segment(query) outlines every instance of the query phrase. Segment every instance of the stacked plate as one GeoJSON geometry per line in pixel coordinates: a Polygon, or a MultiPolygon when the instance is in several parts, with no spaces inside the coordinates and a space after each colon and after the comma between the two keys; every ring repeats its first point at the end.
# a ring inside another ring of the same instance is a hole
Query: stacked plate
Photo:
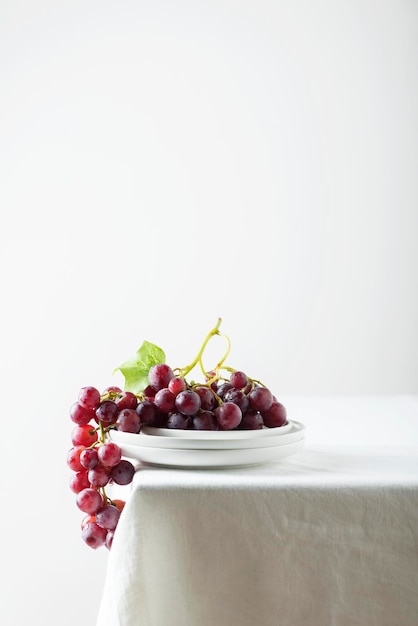
{"type": "Polygon", "coordinates": [[[203,431],[143,427],[140,434],[134,434],[113,430],[109,431],[109,438],[120,446],[125,457],[140,461],[145,464],[156,466],[191,468],[221,468],[257,465],[279,460],[297,452],[304,446],[305,428],[300,422],[290,421],[286,425],[275,428],[264,428],[259,430],[203,431]]]}

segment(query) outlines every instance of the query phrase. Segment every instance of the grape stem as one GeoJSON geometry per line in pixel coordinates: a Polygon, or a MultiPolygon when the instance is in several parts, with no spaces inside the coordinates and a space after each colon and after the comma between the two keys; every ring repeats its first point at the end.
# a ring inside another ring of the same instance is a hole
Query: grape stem
{"type": "Polygon", "coordinates": [[[99,437],[100,443],[104,444],[106,439],[106,431],[101,420],[99,420],[99,433],[100,433],[99,437]]]}
{"type": "Polygon", "coordinates": [[[230,341],[228,337],[219,331],[219,329],[222,319],[218,318],[216,325],[210,330],[202,344],[199,351],[196,356],[194,360],[188,365],[180,370],[180,376],[185,377],[198,363],[202,371],[206,377],[207,373],[204,368],[202,360],[203,354],[206,347],[211,338],[217,335],[222,337],[226,339],[227,343],[227,349],[221,360],[220,360],[215,369],[221,367],[228,355],[230,351],[230,341]]]}

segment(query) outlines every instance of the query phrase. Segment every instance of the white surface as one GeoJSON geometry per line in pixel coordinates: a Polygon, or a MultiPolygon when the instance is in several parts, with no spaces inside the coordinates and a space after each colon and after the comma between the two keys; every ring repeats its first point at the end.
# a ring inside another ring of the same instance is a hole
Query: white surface
{"type": "Polygon", "coordinates": [[[108,384],[112,371],[147,339],[163,346],[174,367],[189,364],[204,333],[220,315],[233,341],[232,364],[275,386],[279,395],[417,393],[418,298],[417,294],[418,104],[416,76],[418,4],[409,0],[364,0],[361,5],[347,0],[278,0],[182,0],[102,1],[2,0],[0,7],[0,144],[2,233],[0,272],[7,305],[2,308],[1,341],[6,377],[16,387],[22,361],[36,354],[36,367],[27,383],[32,397],[46,376],[56,375],[57,404],[65,391],[75,393],[82,384],[108,384]]]}
{"type": "Polygon", "coordinates": [[[354,448],[371,447],[401,447],[418,446],[418,395],[393,396],[387,395],[353,397],[284,397],[283,401],[288,411],[289,419],[301,422],[305,425],[308,439],[312,445],[324,445],[337,446],[346,445],[354,448]]]}
{"type": "MultiPolygon", "coordinates": [[[[80,538],[80,516],[69,488],[65,457],[69,444],[68,408],[81,386],[118,384],[111,372],[146,339],[160,344],[176,367],[189,363],[204,332],[220,314],[232,340],[231,365],[248,369],[283,395],[418,394],[417,201],[418,124],[417,55],[418,3],[407,0],[298,0],[140,0],[68,0],[1,0],[0,5],[0,179],[1,245],[0,369],[5,435],[0,442],[3,476],[1,498],[8,513],[0,517],[5,579],[2,584],[1,619],[8,626],[44,625],[46,605],[51,624],[91,626],[96,616],[108,554],[86,548],[80,538]],[[30,532],[22,527],[30,515],[30,532]]],[[[345,430],[345,408],[328,425],[327,438],[354,442],[359,403],[346,403],[352,407],[353,430],[345,430]]],[[[318,410],[314,423],[306,420],[310,399],[299,416],[312,443],[325,418],[318,410]]],[[[331,403],[318,398],[313,403],[331,413],[331,403]]],[[[382,440],[377,414],[374,431],[377,440],[382,440]]],[[[391,433],[399,438],[396,420],[391,433]]]]}
{"type": "Polygon", "coordinates": [[[343,402],[337,399],[311,400],[311,418],[318,420],[317,440],[326,433],[323,445],[306,440],[305,449],[288,458],[256,467],[224,470],[142,469],[137,472],[131,496],[122,514],[112,548],[97,626],[135,626],[142,623],[148,626],[255,626],[330,626],[334,624],[352,626],[415,626],[418,613],[418,557],[416,552],[418,529],[415,521],[418,515],[418,398],[400,399],[375,398],[343,402]],[[326,435],[336,419],[355,407],[356,427],[346,420],[338,441],[326,435]],[[352,429],[363,436],[362,445],[353,444],[348,438],[352,429]],[[385,440],[379,439],[375,421],[376,415],[385,440]]]}

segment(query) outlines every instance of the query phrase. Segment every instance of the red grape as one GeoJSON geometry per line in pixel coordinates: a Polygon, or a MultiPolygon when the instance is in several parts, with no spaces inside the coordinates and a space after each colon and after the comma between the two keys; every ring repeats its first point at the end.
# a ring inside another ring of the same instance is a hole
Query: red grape
{"type": "Polygon", "coordinates": [[[161,363],[152,366],[149,371],[148,376],[149,384],[157,391],[167,387],[169,382],[174,376],[172,369],[167,364],[161,363]]]}
{"type": "Polygon", "coordinates": [[[262,415],[264,423],[267,427],[279,427],[284,425],[287,421],[287,412],[285,408],[281,403],[277,402],[273,402],[269,409],[267,411],[263,411],[262,415]]]}
{"type": "Polygon", "coordinates": [[[98,454],[96,448],[89,448],[80,453],[80,462],[83,467],[87,469],[91,469],[97,465],[98,461],[98,454]]]}
{"type": "Polygon", "coordinates": [[[254,387],[249,394],[249,402],[252,409],[262,412],[267,411],[271,407],[273,400],[273,396],[270,390],[265,387],[254,387]]]}
{"type": "Polygon", "coordinates": [[[244,372],[240,371],[236,371],[231,374],[230,378],[230,382],[235,388],[240,390],[244,388],[248,383],[248,378],[246,374],[244,372]]]}
{"type": "Polygon", "coordinates": [[[194,415],[200,409],[201,405],[201,400],[199,394],[194,391],[190,390],[184,390],[177,395],[175,399],[175,405],[178,411],[188,416],[194,415]]]}
{"type": "Polygon", "coordinates": [[[123,391],[120,397],[115,400],[115,402],[119,410],[126,409],[134,409],[137,407],[138,401],[137,397],[133,393],[123,391]]]}
{"type": "Polygon", "coordinates": [[[169,414],[167,422],[167,428],[176,429],[187,429],[189,422],[189,418],[181,413],[179,412],[174,412],[169,414]]]}
{"type": "Polygon", "coordinates": [[[249,401],[248,397],[244,393],[244,392],[235,388],[227,390],[222,399],[226,402],[232,402],[238,405],[243,413],[245,413],[249,406],[249,401]]]}
{"type": "Polygon", "coordinates": [[[169,382],[167,386],[170,391],[175,395],[186,389],[186,383],[184,379],[180,377],[173,377],[169,382]]]}
{"type": "Polygon", "coordinates": [[[201,410],[207,410],[211,411],[213,409],[217,406],[218,402],[211,388],[202,385],[200,386],[195,386],[194,391],[199,395],[201,402],[201,410]]]}
{"type": "MultiPolygon", "coordinates": [[[[175,402],[179,396],[175,396],[168,388],[164,388],[157,391],[154,399],[154,403],[158,410],[164,413],[168,413],[174,409],[175,402]]],[[[185,393],[184,391],[180,393],[185,393]]]]}
{"type": "Polygon", "coordinates": [[[193,424],[193,429],[198,430],[218,430],[218,425],[214,413],[211,411],[204,410],[206,411],[201,411],[191,419],[193,419],[192,426],[193,424]]]}
{"type": "Polygon", "coordinates": [[[100,392],[94,387],[90,386],[86,386],[81,389],[79,393],[78,400],[79,404],[86,409],[92,410],[96,409],[100,402],[100,392]]]}
{"type": "Polygon", "coordinates": [[[111,469],[111,477],[114,482],[119,485],[125,485],[129,484],[132,480],[135,470],[133,464],[129,461],[122,459],[118,464],[111,469]]]}
{"type": "Polygon", "coordinates": [[[141,424],[151,426],[154,422],[157,415],[157,408],[154,403],[149,400],[144,400],[141,402],[139,402],[136,408],[136,412],[138,413],[141,424]]]}
{"type": "Polygon", "coordinates": [[[77,494],[76,503],[80,510],[86,513],[91,514],[95,514],[102,507],[103,503],[103,499],[100,493],[95,489],[90,487],[85,489],[84,489],[77,494]]]}
{"type": "Polygon", "coordinates": [[[113,442],[109,442],[99,447],[97,452],[99,460],[102,464],[108,467],[112,467],[116,465],[120,462],[122,455],[122,450],[117,444],[113,442]]]}
{"type": "Polygon", "coordinates": [[[251,430],[259,429],[263,428],[264,422],[261,414],[257,411],[250,409],[243,416],[242,420],[239,426],[240,429],[251,430]]]}
{"type": "Polygon", "coordinates": [[[156,406],[152,402],[148,400],[143,401],[138,403],[136,411],[140,418],[140,423],[146,425],[153,425],[154,422],[157,415],[157,410],[156,406]]]}
{"type": "Polygon", "coordinates": [[[108,530],[114,530],[116,527],[120,516],[120,512],[116,506],[110,504],[105,506],[97,512],[96,517],[97,524],[102,527],[108,530]]]}
{"type": "Polygon", "coordinates": [[[240,408],[235,404],[231,402],[226,402],[215,409],[214,412],[219,425],[222,430],[230,430],[237,427],[240,423],[242,419],[242,413],[240,408]]]}
{"type": "Polygon", "coordinates": [[[80,445],[86,447],[88,447],[95,443],[98,439],[98,435],[96,430],[92,426],[88,425],[78,425],[73,428],[71,435],[71,439],[74,446],[80,445]]]}
{"type": "Polygon", "coordinates": [[[93,420],[95,416],[95,412],[93,410],[84,408],[82,405],[77,402],[74,402],[70,409],[70,417],[72,421],[79,425],[83,425],[87,424],[92,420],[93,420]]]}
{"type": "Polygon", "coordinates": [[[82,538],[89,547],[96,549],[104,545],[106,540],[107,534],[107,530],[98,525],[97,522],[88,522],[82,531],[82,538]]]}
{"type": "Polygon", "coordinates": [[[111,424],[115,423],[119,412],[119,408],[115,402],[111,400],[105,400],[100,404],[96,410],[96,416],[98,420],[105,424],[111,424]]]}
{"type": "Polygon", "coordinates": [[[139,415],[135,410],[131,409],[123,409],[117,417],[116,422],[116,428],[121,431],[131,433],[138,434],[140,430],[141,421],[139,415]]]}
{"type": "Polygon", "coordinates": [[[87,470],[83,470],[85,471],[80,471],[75,473],[71,475],[69,485],[70,483],[70,489],[75,493],[80,493],[84,489],[90,487],[90,482],[88,478],[88,474],[87,470]]]}
{"type": "Polygon", "coordinates": [[[88,471],[88,478],[90,483],[93,487],[98,488],[103,487],[107,485],[110,479],[109,471],[102,465],[98,464],[93,468],[88,471]]]}
{"type": "Polygon", "coordinates": [[[80,457],[81,453],[85,450],[85,447],[81,445],[76,445],[69,450],[67,456],[67,464],[69,468],[73,471],[81,471],[85,469],[82,465],[80,461],[80,457]]]}

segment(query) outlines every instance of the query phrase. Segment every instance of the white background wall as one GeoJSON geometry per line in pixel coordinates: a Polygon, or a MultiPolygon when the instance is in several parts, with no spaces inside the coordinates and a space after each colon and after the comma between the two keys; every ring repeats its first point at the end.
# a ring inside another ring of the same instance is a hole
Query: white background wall
{"type": "Polygon", "coordinates": [[[172,366],[186,365],[219,315],[232,341],[230,364],[264,380],[280,396],[391,394],[417,394],[417,189],[418,141],[417,45],[418,4],[407,0],[297,0],[83,0],[2,0],[0,7],[1,318],[2,418],[1,458],[3,463],[1,533],[5,579],[0,592],[6,626],[49,623],[84,626],[94,625],[107,559],[106,550],[92,551],[82,544],[79,531],[80,513],[67,486],[69,474],[65,461],[71,427],[67,411],[82,384],[104,387],[121,380],[111,372],[147,339],[163,347],[172,366]]]}

